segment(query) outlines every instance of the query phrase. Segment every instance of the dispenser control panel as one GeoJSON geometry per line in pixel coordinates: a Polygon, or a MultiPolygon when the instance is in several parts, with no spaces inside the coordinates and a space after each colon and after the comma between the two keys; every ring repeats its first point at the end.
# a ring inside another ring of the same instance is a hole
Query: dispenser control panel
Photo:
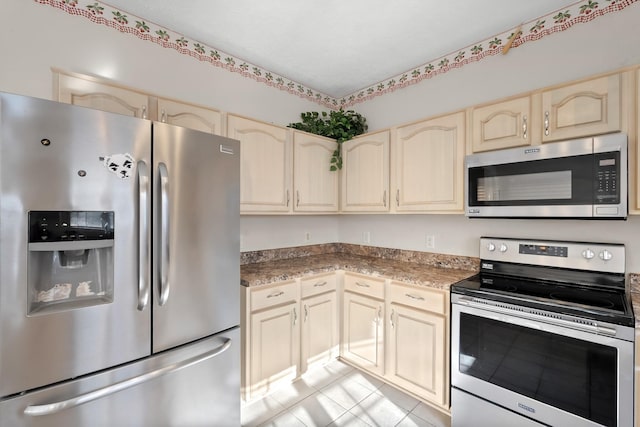
{"type": "Polygon", "coordinates": [[[29,211],[29,243],[44,242],[57,242],[87,240],[105,240],[114,238],[114,212],[110,211],[29,211]]]}

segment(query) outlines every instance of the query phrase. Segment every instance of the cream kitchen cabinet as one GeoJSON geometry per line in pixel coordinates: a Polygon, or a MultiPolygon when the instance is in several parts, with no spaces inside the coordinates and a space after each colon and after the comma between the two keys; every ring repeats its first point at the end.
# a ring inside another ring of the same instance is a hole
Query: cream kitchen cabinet
{"type": "Polygon", "coordinates": [[[227,136],[241,141],[241,158],[240,203],[241,213],[286,213],[291,210],[292,198],[292,145],[288,129],[254,120],[229,114],[227,118],[227,136]]]}
{"type": "Polygon", "coordinates": [[[242,328],[243,340],[242,387],[244,399],[249,400],[267,393],[282,384],[287,383],[299,376],[300,356],[300,334],[299,287],[295,279],[256,289],[244,288],[242,294],[242,328]]]}
{"type": "Polygon", "coordinates": [[[222,126],[222,113],[219,111],[162,98],[157,98],[157,104],[158,120],[162,122],[210,133],[218,135],[223,135],[222,126]]]}
{"type": "Polygon", "coordinates": [[[222,112],[213,109],[182,102],[158,97],[154,95],[133,89],[120,86],[94,77],[75,74],[69,74],[54,70],[54,99],[62,102],[105,111],[169,123],[179,126],[215,134],[222,135],[222,112]]]}
{"type": "Polygon", "coordinates": [[[449,293],[441,290],[421,288],[392,281],[389,287],[388,304],[389,315],[388,319],[387,352],[385,378],[390,382],[446,410],[449,406],[449,324],[448,320],[449,308],[449,293]]]}
{"type": "Polygon", "coordinates": [[[465,148],[465,112],[459,112],[454,114],[410,124],[392,130],[391,169],[393,195],[392,205],[395,212],[463,212],[463,171],[465,148]]]}
{"type": "Polygon", "coordinates": [[[299,131],[293,131],[293,150],[294,154],[293,167],[294,202],[293,210],[297,212],[337,212],[339,207],[339,172],[330,170],[330,160],[336,147],[336,140],[299,131]]]}
{"type": "Polygon", "coordinates": [[[470,133],[472,137],[472,152],[478,152],[523,146],[531,144],[531,132],[530,127],[531,123],[532,101],[531,96],[524,96],[487,105],[471,108],[471,128],[470,133]]]}
{"type": "Polygon", "coordinates": [[[66,103],[145,119],[150,118],[149,112],[150,108],[150,98],[148,94],[127,88],[120,87],[86,76],[69,75],[54,71],[54,100],[66,103]]]}
{"type": "Polygon", "coordinates": [[[300,312],[302,318],[301,323],[301,372],[305,372],[311,367],[329,362],[338,356],[339,340],[338,324],[339,320],[337,308],[337,286],[336,273],[332,272],[301,279],[300,284],[302,298],[300,312]]]}
{"type": "Polygon", "coordinates": [[[527,95],[477,107],[471,109],[471,128],[472,141],[471,148],[473,152],[478,152],[529,145],[536,145],[546,142],[559,141],[618,131],[622,130],[622,77],[620,72],[583,81],[534,92],[527,95]]]}
{"type": "Polygon", "coordinates": [[[350,362],[364,369],[380,376],[384,375],[384,318],[385,314],[384,293],[385,281],[359,274],[346,272],[344,276],[342,335],[341,357],[350,362]]]}
{"type": "Polygon", "coordinates": [[[344,212],[389,212],[389,149],[390,145],[389,130],[359,136],[342,144],[342,154],[343,158],[341,208],[344,212]]]}
{"type": "Polygon", "coordinates": [[[621,74],[614,74],[569,85],[542,92],[542,142],[563,140],[617,131],[621,130],[621,74]]]}

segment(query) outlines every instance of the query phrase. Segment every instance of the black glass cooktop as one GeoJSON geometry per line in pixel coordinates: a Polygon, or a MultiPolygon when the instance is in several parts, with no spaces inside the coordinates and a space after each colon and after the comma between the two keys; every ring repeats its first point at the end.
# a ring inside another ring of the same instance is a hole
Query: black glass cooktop
{"type": "MultiPolygon", "coordinates": [[[[556,312],[574,315],[585,318],[632,326],[634,322],[630,301],[624,290],[624,276],[576,275],[563,270],[556,271],[545,269],[538,271],[540,278],[512,276],[482,271],[475,276],[452,285],[451,292],[467,295],[556,312]],[[574,282],[565,281],[567,277],[580,278],[574,282]],[[559,277],[557,281],[551,280],[554,276],[559,277]]],[[[526,268],[528,274],[533,272],[526,268]]]]}

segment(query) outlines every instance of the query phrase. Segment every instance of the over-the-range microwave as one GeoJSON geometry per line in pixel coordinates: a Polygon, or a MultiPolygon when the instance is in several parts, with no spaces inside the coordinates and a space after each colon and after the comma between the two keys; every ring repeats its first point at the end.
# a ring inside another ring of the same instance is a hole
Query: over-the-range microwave
{"type": "Polygon", "coordinates": [[[468,217],[549,218],[578,218],[625,219],[627,215],[628,196],[627,183],[627,134],[616,133],[585,138],[469,155],[465,159],[465,212],[468,217]]]}

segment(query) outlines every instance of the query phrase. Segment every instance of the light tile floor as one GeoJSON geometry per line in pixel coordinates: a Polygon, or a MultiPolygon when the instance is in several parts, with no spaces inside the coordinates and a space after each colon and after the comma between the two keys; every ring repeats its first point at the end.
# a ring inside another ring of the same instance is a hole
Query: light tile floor
{"type": "Polygon", "coordinates": [[[241,417],[243,427],[308,427],[315,426],[390,427],[394,426],[407,427],[450,427],[450,417],[411,397],[367,374],[336,360],[322,367],[315,368],[290,385],[275,391],[263,398],[243,405],[241,417]]]}

